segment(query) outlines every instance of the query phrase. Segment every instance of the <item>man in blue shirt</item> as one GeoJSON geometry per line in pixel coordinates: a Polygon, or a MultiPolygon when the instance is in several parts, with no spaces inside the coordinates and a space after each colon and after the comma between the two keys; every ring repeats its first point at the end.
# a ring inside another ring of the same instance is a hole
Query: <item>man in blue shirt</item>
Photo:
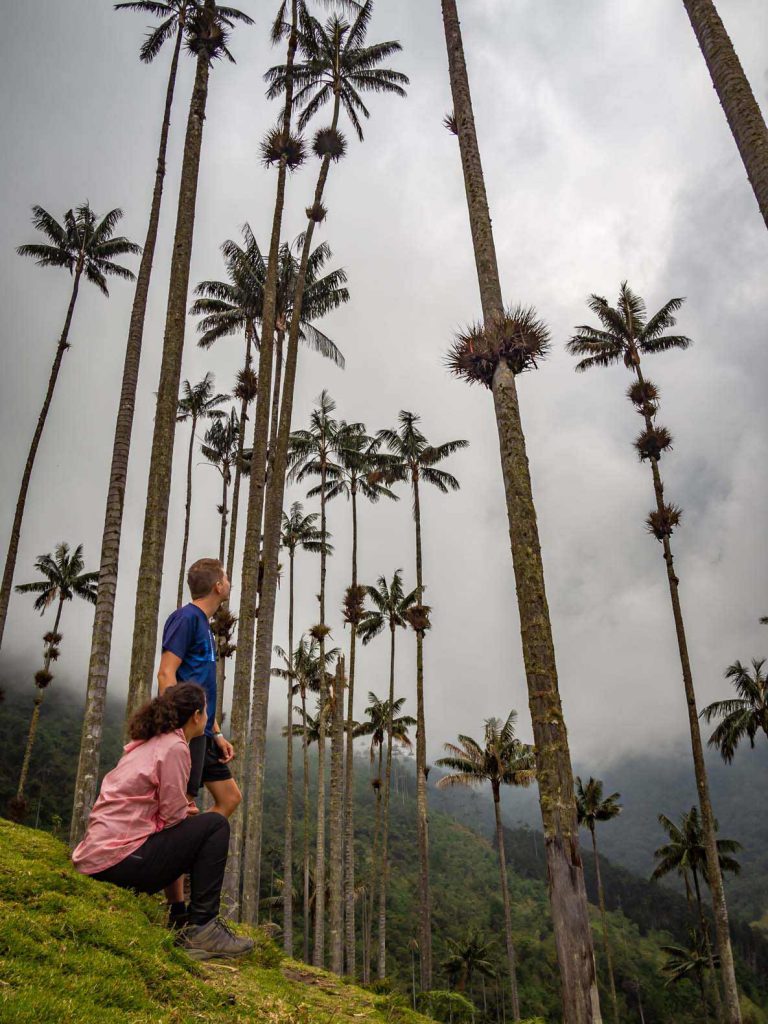
{"type": "MultiPolygon", "coordinates": [[[[235,755],[232,745],[223,735],[215,717],[217,700],[216,649],[209,621],[230,594],[230,583],[221,562],[216,559],[200,559],[189,568],[187,576],[192,601],[172,613],[165,623],[162,640],[162,652],[158,674],[159,690],[161,694],[169,687],[182,682],[195,682],[206,692],[207,719],[204,735],[190,740],[191,769],[187,790],[190,803],[189,814],[198,813],[194,801],[203,784],[215,800],[212,809],[228,818],[240,804],[242,797],[228,765],[235,755]]],[[[175,927],[184,923],[186,909],[183,900],[183,879],[179,880],[165,891],[170,905],[170,921],[175,927]]]]}

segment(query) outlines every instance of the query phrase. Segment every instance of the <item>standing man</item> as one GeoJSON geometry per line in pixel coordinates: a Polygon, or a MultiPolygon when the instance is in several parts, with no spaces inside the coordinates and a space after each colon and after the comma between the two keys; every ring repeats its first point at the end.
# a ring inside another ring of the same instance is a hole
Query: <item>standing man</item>
{"type": "MultiPolygon", "coordinates": [[[[216,669],[216,648],[209,621],[230,594],[230,583],[219,559],[204,558],[195,562],[188,570],[187,579],[192,601],[169,615],[163,630],[161,659],[158,674],[159,694],[180,682],[192,682],[201,686],[206,694],[207,717],[204,735],[192,738],[190,742],[191,768],[187,790],[190,814],[198,813],[194,801],[203,784],[214,799],[212,810],[229,818],[241,802],[241,793],[227,764],[236,756],[232,745],[223,735],[215,716],[217,700],[216,669]]],[[[166,894],[170,907],[170,923],[177,926],[184,923],[186,909],[183,900],[183,878],[168,888],[166,894]]]]}

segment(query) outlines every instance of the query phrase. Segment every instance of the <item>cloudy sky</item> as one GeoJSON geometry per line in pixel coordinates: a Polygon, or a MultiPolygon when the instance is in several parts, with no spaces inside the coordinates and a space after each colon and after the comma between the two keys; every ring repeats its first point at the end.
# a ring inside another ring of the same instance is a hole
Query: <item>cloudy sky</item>
{"type": "MultiPolygon", "coordinates": [[[[630,448],[639,423],[623,395],[629,380],[623,366],[578,377],[563,347],[573,326],[589,320],[584,298],[593,291],[613,299],[625,278],[653,310],[673,295],[687,296],[678,327],[696,342],[688,352],[664,355],[646,369],[663,393],[661,421],[673,431],[676,447],[663,466],[668,494],[687,514],[674,543],[700,703],[725,693],[724,667],[768,649],[765,546],[767,434],[765,412],[768,237],[680,0],[463,0],[460,7],[505,299],[535,305],[556,341],[550,361],[519,381],[565,708],[575,757],[600,769],[623,751],[685,743],[686,718],[661,550],[642,525],[652,502],[650,473],[630,448]]],[[[351,140],[347,159],[332,170],[323,235],[349,276],[352,302],[321,324],[348,358],[344,373],[305,350],[301,356],[294,425],[303,425],[321,388],[329,389],[343,418],[364,420],[372,431],[393,424],[400,408],[419,412],[430,441],[467,438],[471,445],[447,466],[462,482],[458,495],[424,494],[425,577],[435,622],[425,648],[430,757],[458,732],[481,733],[483,718],[519,708],[521,736],[531,736],[491,396],[449,378],[441,362],[453,332],[480,312],[456,139],[440,125],[450,100],[439,0],[379,0],[369,39],[398,38],[404,51],[392,64],[412,78],[408,100],[373,97],[364,144],[351,140]]],[[[87,198],[98,212],[122,206],[124,234],[144,241],[169,52],[147,68],[136,59],[146,20],[101,0],[30,0],[6,6],[0,81],[6,104],[0,174],[2,345],[0,545],[5,548],[17,488],[67,302],[70,279],[15,256],[15,245],[33,239],[29,207],[37,202],[57,216],[87,198]]],[[[97,568],[113,430],[132,288],[116,281],[109,301],[85,286],[31,486],[16,579],[31,580],[34,557],[62,540],[84,543],[89,567],[97,568]]],[[[259,142],[278,112],[264,97],[263,71],[283,58],[267,42],[273,4],[241,0],[257,24],[237,30],[230,44],[238,65],[217,64],[211,77],[190,282],[222,276],[219,245],[248,223],[267,247],[275,177],[258,163],[259,142]]],[[[147,324],[127,501],[110,688],[114,695],[125,690],[183,130],[194,67],[186,57],[178,81],[166,191],[147,324]]],[[[360,573],[367,582],[401,567],[413,584],[414,542],[408,494],[399,501],[361,510],[360,573]]],[[[768,105],[768,8],[762,0],[719,0],[719,8],[764,111],[768,105]]],[[[2,659],[15,673],[36,668],[44,625],[19,595],[12,602],[2,659]]],[[[183,375],[194,382],[210,369],[220,389],[229,390],[242,357],[239,339],[226,339],[207,354],[196,348],[195,323],[189,318],[183,375]]],[[[216,553],[218,476],[197,458],[190,554],[216,553]]],[[[59,676],[84,694],[92,610],[68,606],[59,676]]],[[[183,522],[184,458],[174,474],[162,601],[163,615],[173,608],[183,522]]],[[[329,569],[329,606],[337,609],[349,576],[349,509],[341,498],[329,511],[336,552],[329,569]]],[[[284,238],[299,234],[315,179],[312,164],[291,178],[284,238]]],[[[387,644],[381,639],[363,652],[357,688],[385,693],[387,644]]],[[[299,558],[297,623],[316,622],[317,561],[299,558]]],[[[414,694],[414,639],[402,633],[397,687],[409,700],[414,694]]],[[[285,644],[285,592],[274,639],[285,644]]],[[[346,646],[347,635],[336,612],[333,640],[346,646]]],[[[274,684],[272,709],[282,714],[282,689],[274,684]]],[[[176,436],[179,455],[189,439],[185,425],[176,436]]]]}

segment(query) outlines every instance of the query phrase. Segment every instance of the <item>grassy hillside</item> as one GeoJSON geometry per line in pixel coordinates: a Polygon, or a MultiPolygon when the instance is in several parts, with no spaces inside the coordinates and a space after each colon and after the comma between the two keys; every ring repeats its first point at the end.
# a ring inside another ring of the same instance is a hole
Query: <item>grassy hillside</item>
{"type": "Polygon", "coordinates": [[[159,903],[80,876],[69,865],[66,847],[47,834],[0,821],[0,1019],[6,1024],[167,1024],[253,1024],[341,1024],[347,1022],[427,1024],[427,1019],[401,1006],[390,997],[369,993],[284,957],[263,933],[256,930],[257,952],[239,964],[195,964],[173,945],[170,934],[159,922],[159,903]]]}

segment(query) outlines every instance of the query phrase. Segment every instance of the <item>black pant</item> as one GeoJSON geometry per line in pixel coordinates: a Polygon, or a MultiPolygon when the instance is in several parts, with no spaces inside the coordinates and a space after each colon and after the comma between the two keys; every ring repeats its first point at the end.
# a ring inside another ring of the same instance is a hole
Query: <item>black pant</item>
{"type": "Polygon", "coordinates": [[[156,893],[186,873],[190,873],[191,899],[189,907],[189,919],[192,924],[202,925],[218,915],[225,868],[227,860],[230,829],[228,819],[216,812],[208,812],[191,817],[172,827],[156,833],[147,839],[141,847],[116,865],[93,876],[97,879],[148,894],[156,893]]]}

